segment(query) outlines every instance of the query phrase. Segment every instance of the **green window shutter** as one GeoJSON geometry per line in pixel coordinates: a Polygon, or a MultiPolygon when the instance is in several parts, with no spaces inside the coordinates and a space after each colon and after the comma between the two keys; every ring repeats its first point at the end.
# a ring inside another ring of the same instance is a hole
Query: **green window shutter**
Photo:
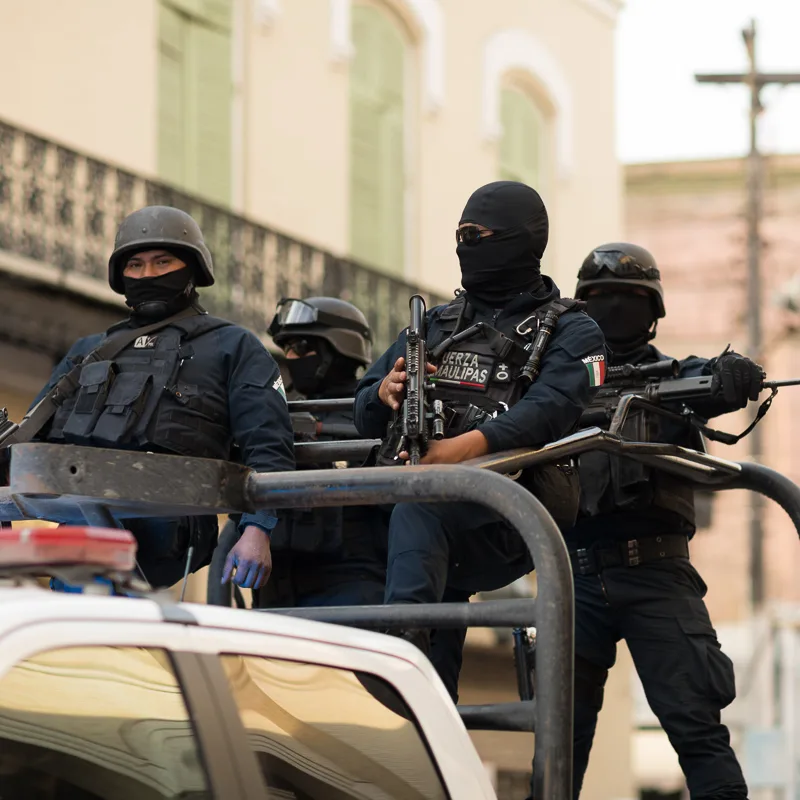
{"type": "Polygon", "coordinates": [[[158,127],[158,170],[161,177],[169,183],[180,186],[185,184],[184,154],[187,131],[185,78],[187,69],[186,62],[186,48],[187,26],[185,18],[167,6],[159,5],[159,60],[158,127]]]}
{"type": "Polygon", "coordinates": [[[158,158],[159,173],[166,181],[215,201],[228,205],[231,197],[231,106],[232,102],[231,47],[231,0],[164,0],[160,3],[159,122],[158,158]]]}
{"type": "Polygon", "coordinates": [[[501,179],[520,181],[538,189],[541,178],[542,118],[534,102],[524,92],[511,88],[504,88],[501,93],[501,121],[503,132],[499,150],[499,173],[501,179]]]}
{"type": "Polygon", "coordinates": [[[232,94],[231,71],[231,34],[196,24],[192,30],[192,54],[194,58],[192,86],[192,125],[188,153],[193,173],[190,178],[190,184],[197,192],[224,204],[229,204],[231,199],[231,110],[232,94]]]}
{"type": "Polygon", "coordinates": [[[391,273],[402,274],[404,261],[405,217],[405,45],[401,31],[387,15],[375,7],[356,5],[353,9],[353,39],[356,53],[350,69],[350,197],[351,254],[358,260],[391,273]]]}

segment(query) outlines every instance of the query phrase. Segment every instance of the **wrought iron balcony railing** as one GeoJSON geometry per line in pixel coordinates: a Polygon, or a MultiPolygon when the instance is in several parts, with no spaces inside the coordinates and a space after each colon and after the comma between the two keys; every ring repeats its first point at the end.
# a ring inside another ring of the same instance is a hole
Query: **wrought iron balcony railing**
{"type": "MultiPolygon", "coordinates": [[[[352,302],[364,311],[373,330],[377,354],[389,344],[408,323],[408,297],[419,289],[395,278],[277,232],[265,226],[177,190],[80,153],[0,121],[0,249],[52,267],[57,276],[79,277],[103,295],[107,287],[107,263],[119,222],[130,212],[147,204],[171,205],[189,212],[201,226],[214,258],[217,284],[203,296],[210,311],[264,334],[280,297],[335,296],[352,302]]],[[[444,302],[442,298],[423,292],[430,303],[444,302]]]]}

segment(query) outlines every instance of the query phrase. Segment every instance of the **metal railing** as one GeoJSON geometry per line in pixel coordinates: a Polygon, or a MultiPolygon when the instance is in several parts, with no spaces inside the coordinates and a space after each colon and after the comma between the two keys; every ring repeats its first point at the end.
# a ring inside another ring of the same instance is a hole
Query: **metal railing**
{"type": "MultiPolygon", "coordinates": [[[[107,265],[117,227],[126,214],[146,205],[160,204],[178,207],[193,215],[203,231],[214,258],[217,285],[202,295],[210,311],[263,334],[281,296],[336,296],[354,303],[364,311],[372,327],[377,350],[385,349],[407,324],[407,297],[421,290],[403,281],[298,240],[208,202],[0,121],[0,249],[54,267],[60,275],[79,276],[96,283],[99,291],[107,291],[107,265]]],[[[443,302],[443,298],[422,291],[430,305],[443,302]]]]}
{"type": "Polygon", "coordinates": [[[13,446],[10,487],[0,491],[0,519],[42,518],[71,523],[80,518],[91,525],[114,527],[118,520],[133,517],[174,516],[223,513],[264,508],[322,507],[418,501],[425,502],[476,501],[490,508],[519,532],[536,564],[538,596],[514,601],[496,601],[477,604],[429,604],[305,610],[314,618],[342,615],[341,622],[383,627],[537,626],[537,700],[463,708],[462,717],[473,727],[536,732],[535,796],[556,800],[570,799],[573,679],[573,592],[571,566],[561,533],[542,503],[526,490],[501,475],[455,464],[394,469],[369,468],[316,470],[259,474],[234,463],[169,455],[36,443],[13,446]]]}
{"type": "Polygon", "coordinates": [[[509,472],[589,451],[604,451],[633,459],[714,490],[743,488],[768,496],[784,508],[800,534],[800,487],[764,465],[734,462],[673,445],[630,442],[596,428],[587,429],[538,450],[519,450],[478,459],[468,465],[383,469],[315,470],[281,473],[255,474],[240,465],[210,460],[46,444],[26,444],[13,447],[11,487],[0,490],[0,519],[38,518],[103,525],[125,518],[220,513],[270,507],[338,506],[410,501],[481,500],[519,530],[532,555],[538,574],[538,598],[460,605],[294,609],[285,613],[331,622],[368,627],[415,626],[419,627],[537,625],[537,696],[534,701],[459,708],[466,726],[494,730],[535,730],[537,736],[534,783],[535,796],[566,800],[571,796],[572,612],[572,580],[565,545],[551,517],[535,498],[513,482],[492,472],[509,472]]]}

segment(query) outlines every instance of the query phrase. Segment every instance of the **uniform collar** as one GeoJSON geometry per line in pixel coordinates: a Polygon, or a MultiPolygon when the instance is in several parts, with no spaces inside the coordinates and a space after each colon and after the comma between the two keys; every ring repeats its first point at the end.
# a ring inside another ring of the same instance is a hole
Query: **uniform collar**
{"type": "Polygon", "coordinates": [[[515,316],[519,314],[528,313],[545,304],[560,298],[560,291],[550,276],[543,275],[542,279],[544,286],[540,291],[535,293],[527,292],[522,293],[500,308],[495,308],[488,304],[472,298],[467,293],[467,299],[470,305],[481,315],[495,316],[500,317],[515,316]]]}

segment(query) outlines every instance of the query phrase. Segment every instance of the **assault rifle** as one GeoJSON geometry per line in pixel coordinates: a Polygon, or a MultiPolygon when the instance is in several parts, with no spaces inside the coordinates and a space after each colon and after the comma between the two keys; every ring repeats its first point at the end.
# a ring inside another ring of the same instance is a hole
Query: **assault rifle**
{"type": "Polygon", "coordinates": [[[424,299],[419,295],[414,295],[409,300],[410,316],[410,323],[407,334],[405,365],[406,376],[406,396],[402,406],[400,418],[400,451],[408,451],[410,463],[416,466],[427,448],[429,438],[440,439],[444,438],[444,411],[442,401],[437,400],[430,403],[426,395],[431,386],[427,373],[428,358],[426,340],[426,307],[424,299]]]}
{"type": "Polygon", "coordinates": [[[619,434],[632,407],[645,408],[664,417],[690,424],[711,440],[731,445],[750,433],[767,412],[774,398],[782,387],[800,385],[800,379],[767,382],[764,372],[760,390],[770,389],[771,394],[760,406],[753,421],[741,434],[737,435],[709,428],[706,420],[693,410],[693,404],[716,399],[718,388],[714,375],[706,375],[694,377],[678,378],[680,366],[678,361],[668,359],[650,364],[620,366],[607,368],[605,381],[580,419],[580,427],[608,427],[609,432],[619,434]]]}
{"type": "Polygon", "coordinates": [[[432,387],[427,371],[428,356],[426,340],[426,308],[424,299],[418,295],[410,297],[410,324],[408,328],[405,357],[406,393],[400,411],[395,413],[388,427],[387,436],[378,451],[377,463],[382,465],[397,464],[400,452],[407,452],[411,465],[417,465],[426,451],[429,439],[444,439],[445,416],[442,400],[430,400],[428,393],[432,387]]]}

